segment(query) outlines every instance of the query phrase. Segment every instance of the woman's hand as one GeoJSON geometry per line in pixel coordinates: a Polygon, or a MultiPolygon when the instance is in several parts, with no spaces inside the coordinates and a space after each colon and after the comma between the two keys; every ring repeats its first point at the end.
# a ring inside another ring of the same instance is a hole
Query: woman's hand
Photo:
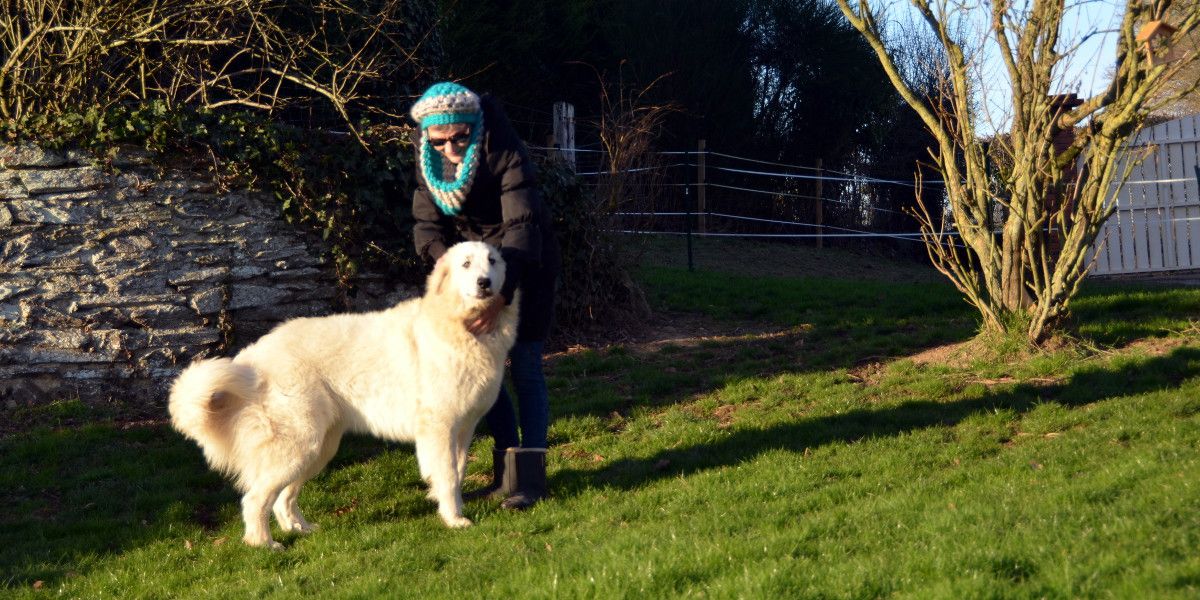
{"type": "Polygon", "coordinates": [[[484,308],[481,314],[473,320],[467,322],[467,330],[472,334],[476,336],[493,332],[496,328],[498,315],[505,306],[505,299],[497,293],[484,308]]]}

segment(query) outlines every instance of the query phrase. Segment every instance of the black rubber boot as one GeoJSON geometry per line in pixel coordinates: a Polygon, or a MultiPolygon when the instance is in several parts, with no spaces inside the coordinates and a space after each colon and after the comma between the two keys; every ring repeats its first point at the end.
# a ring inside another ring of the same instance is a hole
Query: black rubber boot
{"type": "Polygon", "coordinates": [[[505,455],[505,476],[513,481],[515,488],[501,504],[504,509],[523,510],[531,507],[546,496],[546,467],[545,460],[548,449],[540,448],[509,448],[505,455]]]}
{"type": "Polygon", "coordinates": [[[516,491],[516,485],[515,474],[508,475],[508,481],[506,481],[506,472],[510,472],[506,466],[506,451],[502,449],[493,449],[493,462],[492,466],[493,476],[492,482],[483,488],[464,495],[464,500],[472,500],[482,498],[505,498],[516,491]]]}

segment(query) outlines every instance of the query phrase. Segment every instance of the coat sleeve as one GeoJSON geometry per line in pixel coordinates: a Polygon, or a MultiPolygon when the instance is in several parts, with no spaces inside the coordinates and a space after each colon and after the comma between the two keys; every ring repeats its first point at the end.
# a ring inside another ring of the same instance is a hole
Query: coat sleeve
{"type": "Polygon", "coordinates": [[[542,252],[542,238],[537,217],[543,209],[542,201],[533,166],[526,149],[507,118],[494,100],[490,99],[490,120],[485,121],[485,126],[489,128],[490,142],[497,158],[495,167],[499,176],[503,231],[500,250],[508,266],[504,287],[501,292],[507,301],[511,302],[513,294],[527,269],[536,267],[540,263],[542,252]]]}

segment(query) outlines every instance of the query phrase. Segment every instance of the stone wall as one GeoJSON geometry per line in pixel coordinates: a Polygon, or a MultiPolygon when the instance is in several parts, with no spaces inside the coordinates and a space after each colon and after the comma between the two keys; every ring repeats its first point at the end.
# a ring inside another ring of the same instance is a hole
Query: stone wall
{"type": "MultiPolygon", "coordinates": [[[[327,314],[337,307],[339,294],[332,271],[301,233],[279,218],[277,206],[265,195],[245,191],[219,192],[209,180],[180,169],[157,169],[143,153],[124,151],[109,170],[100,168],[84,153],[46,151],[29,146],[0,146],[0,420],[5,410],[77,397],[90,404],[114,403],[140,414],[162,413],[170,381],[192,358],[227,354],[260,336],[280,321],[293,316],[327,314]]],[[[414,293],[411,288],[392,286],[380,276],[363,276],[352,310],[378,309],[414,293]]]]}

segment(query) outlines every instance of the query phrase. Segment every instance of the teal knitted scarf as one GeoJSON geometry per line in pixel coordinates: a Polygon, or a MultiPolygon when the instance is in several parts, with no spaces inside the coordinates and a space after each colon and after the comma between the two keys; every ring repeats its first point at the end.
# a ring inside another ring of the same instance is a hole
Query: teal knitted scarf
{"type": "Polygon", "coordinates": [[[478,167],[483,126],[482,114],[478,114],[473,121],[457,121],[471,123],[472,127],[468,146],[462,162],[457,166],[454,180],[443,179],[444,167],[444,156],[430,144],[428,137],[428,129],[423,127],[418,152],[421,170],[434,201],[442,213],[452,216],[460,214],[465,200],[472,186],[478,167]]]}

